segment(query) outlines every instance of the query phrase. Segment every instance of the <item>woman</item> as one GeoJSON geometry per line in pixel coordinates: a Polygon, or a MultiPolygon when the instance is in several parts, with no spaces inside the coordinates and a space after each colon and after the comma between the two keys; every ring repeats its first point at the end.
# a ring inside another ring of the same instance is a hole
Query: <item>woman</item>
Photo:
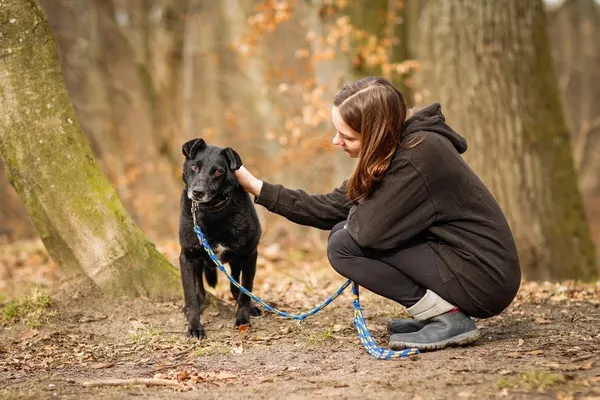
{"type": "Polygon", "coordinates": [[[310,195],[301,190],[293,190],[259,180],[243,167],[236,171],[236,178],[246,190],[256,196],[255,202],[297,223],[331,231],[327,252],[330,263],[337,272],[369,290],[403,305],[415,319],[390,321],[387,328],[391,334],[389,344],[392,349],[413,348],[428,350],[470,343],[479,338],[479,332],[470,317],[486,318],[498,315],[512,302],[519,288],[521,275],[517,251],[511,231],[503,213],[492,195],[460,155],[467,150],[466,140],[446,124],[439,104],[435,103],[410,115],[401,92],[386,79],[375,77],[367,77],[343,88],[333,101],[332,117],[336,132],[333,143],[359,162],[347,181],[329,194],[310,195]]]}

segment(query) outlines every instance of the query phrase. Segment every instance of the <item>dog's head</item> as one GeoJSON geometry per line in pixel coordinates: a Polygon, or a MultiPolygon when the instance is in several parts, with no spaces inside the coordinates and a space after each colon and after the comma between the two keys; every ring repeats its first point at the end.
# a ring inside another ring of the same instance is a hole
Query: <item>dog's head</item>
{"type": "Polygon", "coordinates": [[[238,154],[231,148],[221,148],[206,144],[203,139],[194,139],[185,143],[182,148],[182,152],[185,157],[183,172],[183,179],[187,187],[187,196],[193,201],[197,202],[206,207],[216,208],[229,201],[233,189],[239,185],[233,171],[239,169],[243,163],[238,154]]]}

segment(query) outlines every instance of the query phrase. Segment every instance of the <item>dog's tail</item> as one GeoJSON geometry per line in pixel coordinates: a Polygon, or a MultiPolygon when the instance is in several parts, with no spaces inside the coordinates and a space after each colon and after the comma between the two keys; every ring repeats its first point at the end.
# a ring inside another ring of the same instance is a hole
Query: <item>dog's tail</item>
{"type": "Polygon", "coordinates": [[[216,286],[218,278],[217,275],[217,269],[215,268],[204,268],[204,274],[207,282],[210,286],[214,288],[216,286]]]}

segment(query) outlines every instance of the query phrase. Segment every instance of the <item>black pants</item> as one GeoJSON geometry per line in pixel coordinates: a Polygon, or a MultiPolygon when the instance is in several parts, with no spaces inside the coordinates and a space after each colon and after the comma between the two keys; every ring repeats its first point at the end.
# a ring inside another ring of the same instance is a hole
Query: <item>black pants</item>
{"type": "MultiPolygon", "coordinates": [[[[367,289],[382,296],[395,301],[406,307],[416,304],[425,294],[428,288],[450,303],[460,308],[469,315],[481,318],[490,317],[499,313],[510,304],[519,287],[505,291],[501,291],[483,300],[473,298],[461,284],[461,277],[442,278],[442,274],[447,275],[447,270],[441,271],[440,268],[446,268],[444,263],[426,240],[415,241],[400,248],[389,251],[379,251],[360,247],[344,227],[344,221],[333,228],[329,237],[327,254],[332,267],[340,274],[367,289]]],[[[469,285],[477,284],[471,277],[468,281],[469,285]]],[[[484,287],[487,282],[480,282],[484,287]]]]}

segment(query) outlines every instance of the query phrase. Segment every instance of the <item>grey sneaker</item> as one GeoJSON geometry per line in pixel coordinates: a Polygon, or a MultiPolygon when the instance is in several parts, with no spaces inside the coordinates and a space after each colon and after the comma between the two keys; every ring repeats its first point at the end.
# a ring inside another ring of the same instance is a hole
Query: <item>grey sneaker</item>
{"type": "Polygon", "coordinates": [[[393,319],[388,322],[387,326],[387,330],[389,334],[407,333],[417,332],[423,328],[426,324],[425,322],[414,320],[416,319],[393,319]]]}
{"type": "Polygon", "coordinates": [[[417,332],[392,334],[389,341],[389,345],[391,349],[396,350],[407,348],[417,348],[421,350],[432,350],[439,349],[449,346],[459,346],[474,342],[480,337],[480,333],[471,318],[462,312],[459,311],[442,314],[428,319],[426,324],[422,329],[417,332]]]}

